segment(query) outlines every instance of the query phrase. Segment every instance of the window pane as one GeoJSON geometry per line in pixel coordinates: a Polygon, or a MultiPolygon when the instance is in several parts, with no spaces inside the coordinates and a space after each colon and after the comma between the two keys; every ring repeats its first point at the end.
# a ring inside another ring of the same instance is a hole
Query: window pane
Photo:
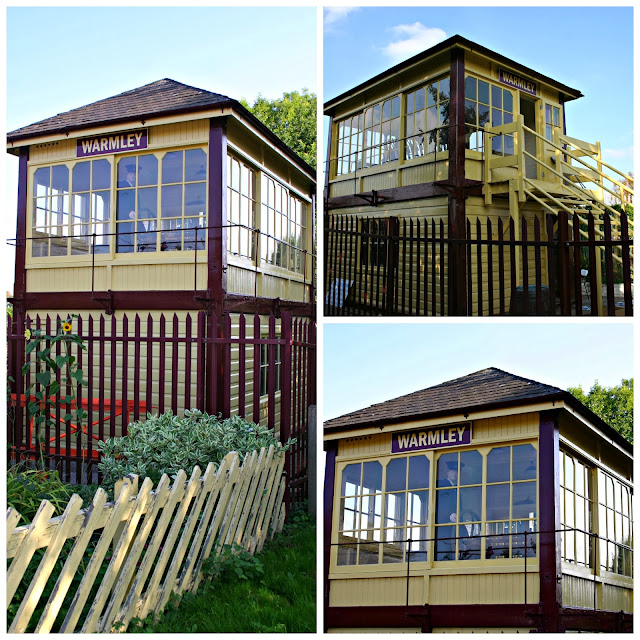
{"type": "Polygon", "coordinates": [[[537,514],[536,499],[536,482],[527,482],[521,483],[513,484],[512,491],[512,518],[516,519],[523,518],[535,518],[537,514]]]}
{"type": "Polygon", "coordinates": [[[473,487],[460,489],[460,508],[458,520],[462,522],[475,521],[479,521],[482,502],[482,487],[473,487]]]}
{"type": "Polygon", "coordinates": [[[427,106],[431,106],[437,104],[437,84],[435,83],[427,86],[427,106]]]}
{"type": "Polygon", "coordinates": [[[69,172],[67,166],[52,166],[52,189],[53,195],[64,193],[68,193],[69,189],[69,172]]]}
{"type": "Polygon", "coordinates": [[[508,112],[513,113],[513,97],[510,91],[505,89],[503,92],[503,109],[508,112]]]}
{"type": "Polygon", "coordinates": [[[416,562],[423,562],[427,560],[427,547],[428,543],[427,539],[428,535],[426,527],[414,527],[408,530],[408,536],[412,541],[409,545],[409,559],[411,563],[416,562]]]}
{"type": "Polygon", "coordinates": [[[440,456],[438,460],[438,475],[437,486],[444,487],[457,486],[458,482],[458,453],[448,453],[440,456]]]}
{"type": "Polygon", "coordinates": [[[386,491],[404,491],[407,487],[407,458],[396,458],[391,460],[387,466],[386,491]]]}
{"type": "Polygon", "coordinates": [[[342,485],[341,496],[353,496],[361,493],[360,489],[361,471],[361,464],[350,464],[345,467],[342,474],[342,485]]]}
{"type": "Polygon", "coordinates": [[[565,461],[565,486],[567,489],[574,490],[574,465],[573,460],[570,456],[566,456],[565,461]]]}
{"type": "Polygon", "coordinates": [[[414,104],[415,92],[410,92],[412,93],[407,94],[406,105],[406,110],[407,114],[410,114],[414,112],[414,104]]]}
{"type": "Polygon", "coordinates": [[[158,181],[158,162],[155,156],[151,155],[138,156],[138,185],[155,185],[158,181]]]}
{"type": "Polygon", "coordinates": [[[103,189],[110,189],[111,167],[109,161],[105,159],[92,161],[92,189],[96,190],[103,189]]]}
{"type": "Polygon", "coordinates": [[[437,111],[436,107],[432,107],[427,110],[427,116],[426,131],[430,131],[438,127],[437,116],[437,111]]]}
{"type": "Polygon", "coordinates": [[[425,91],[423,87],[415,92],[415,111],[420,111],[424,109],[425,105],[425,91]]]}
{"type": "Polygon", "coordinates": [[[498,448],[493,448],[490,452],[487,459],[487,481],[488,483],[509,481],[510,477],[510,447],[500,447],[498,448]]]}
{"type": "Polygon", "coordinates": [[[165,155],[162,161],[162,181],[164,184],[182,182],[183,176],[183,151],[177,152],[170,152],[165,155]]]}
{"type": "Polygon", "coordinates": [[[74,167],[72,172],[73,186],[73,192],[86,191],[90,191],[90,174],[91,170],[89,161],[77,163],[74,167]]]}
{"type": "Polygon", "coordinates": [[[205,210],[206,192],[206,183],[197,183],[193,184],[185,184],[185,208],[184,215],[188,217],[196,216],[204,214],[205,210]]]}
{"type": "Polygon", "coordinates": [[[489,85],[486,81],[478,80],[478,101],[488,106],[489,102],[489,85]]]}
{"type": "Polygon", "coordinates": [[[477,96],[477,80],[472,77],[467,77],[465,80],[465,98],[471,100],[476,100],[477,96]]]}
{"type": "Polygon", "coordinates": [[[429,460],[424,456],[415,456],[410,458],[409,459],[409,489],[426,488],[429,486],[429,460]]]}
{"type": "Polygon", "coordinates": [[[383,103],[383,107],[382,120],[385,121],[390,119],[391,117],[391,102],[392,101],[388,100],[383,103]]]}
{"type": "Polygon", "coordinates": [[[509,522],[500,522],[498,523],[489,523],[486,525],[487,529],[486,548],[486,558],[490,559],[509,558],[509,535],[501,535],[509,532],[509,522]]]}
{"type": "Polygon", "coordinates": [[[340,522],[339,526],[341,530],[352,530],[356,528],[357,524],[357,505],[360,498],[353,497],[341,498],[341,505],[340,522]]]}
{"type": "Polygon", "coordinates": [[[427,524],[428,516],[428,490],[421,491],[409,492],[408,496],[407,519],[407,525],[423,525],[427,524]]]}
{"type": "Polygon", "coordinates": [[[363,466],[363,483],[364,493],[377,493],[382,491],[382,466],[380,462],[366,462],[363,466]]]}
{"type": "Polygon", "coordinates": [[[536,466],[537,453],[534,447],[530,444],[518,445],[513,447],[512,462],[513,467],[512,471],[513,475],[513,480],[520,480],[535,479],[537,471],[536,466]]]}
{"type": "Polygon", "coordinates": [[[457,529],[455,525],[451,526],[444,526],[436,527],[435,534],[436,539],[435,546],[435,560],[442,561],[455,560],[456,544],[455,538],[457,529]]]}
{"type": "Polygon", "coordinates": [[[509,516],[510,488],[510,484],[503,484],[499,485],[486,486],[486,498],[487,520],[496,520],[510,517],[509,516]]]}
{"type": "Polygon", "coordinates": [[[493,85],[491,87],[491,103],[493,108],[502,109],[502,91],[500,87],[493,85]]]}
{"type": "Polygon", "coordinates": [[[373,125],[379,124],[381,120],[381,108],[380,104],[378,104],[373,106],[373,125]]]}
{"type": "Polygon", "coordinates": [[[40,197],[47,195],[49,191],[51,174],[50,167],[46,167],[37,169],[34,175],[34,187],[33,196],[40,197]]]}
{"type": "Polygon", "coordinates": [[[162,217],[182,217],[182,185],[162,186],[162,208],[161,213],[162,217]]]}
{"type": "Polygon", "coordinates": [[[482,484],[482,457],[480,453],[476,451],[465,451],[460,453],[460,485],[482,484]]]}
{"type": "Polygon", "coordinates": [[[404,550],[405,544],[403,541],[405,537],[405,529],[388,529],[385,533],[385,542],[383,545],[383,563],[398,563],[404,561],[404,550]]]}
{"type": "Polygon", "coordinates": [[[450,96],[450,82],[449,77],[445,77],[439,81],[439,99],[440,101],[444,100],[448,100],[450,96]]]}
{"type": "Polygon", "coordinates": [[[491,126],[498,126],[502,124],[502,111],[494,108],[490,111],[492,115],[491,126]]]}
{"type": "Polygon", "coordinates": [[[392,117],[395,118],[400,116],[401,102],[400,96],[397,96],[392,99],[392,117]]]}
{"type": "Polygon", "coordinates": [[[465,100],[465,122],[473,125],[477,125],[477,116],[476,103],[469,100],[465,100]]]}
{"type": "Polygon", "coordinates": [[[437,503],[436,510],[436,523],[446,523],[455,522],[457,511],[457,489],[443,489],[437,491],[436,499],[437,503]]]}
{"type": "Polygon", "coordinates": [[[458,556],[460,560],[472,560],[481,558],[482,538],[480,537],[481,529],[480,524],[476,523],[470,523],[458,526],[458,544],[459,554],[458,556]]]}
{"type": "Polygon", "coordinates": [[[402,492],[400,493],[394,493],[386,494],[385,499],[385,527],[397,527],[405,525],[405,505],[406,493],[402,492]]]}
{"type": "Polygon", "coordinates": [[[478,108],[478,123],[480,127],[484,127],[489,121],[489,107],[479,103],[478,108]]]}

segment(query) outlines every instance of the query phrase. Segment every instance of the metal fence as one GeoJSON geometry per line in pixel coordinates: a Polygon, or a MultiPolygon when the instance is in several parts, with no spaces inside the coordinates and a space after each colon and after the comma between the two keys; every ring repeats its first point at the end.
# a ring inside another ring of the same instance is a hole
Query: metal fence
{"type": "Polygon", "coordinates": [[[227,314],[217,317],[214,313],[186,312],[182,317],[150,316],[82,316],[72,318],[70,331],[84,347],[72,340],[51,341],[44,338],[59,335],[67,318],[18,315],[8,322],[8,404],[7,437],[10,462],[36,459],[58,468],[65,480],[78,482],[97,481],[98,442],[110,437],[125,435],[130,422],[145,417],[147,413],[181,412],[185,409],[197,409],[226,417],[236,414],[275,430],[281,441],[297,438],[284,463],[288,481],[286,499],[295,502],[308,497],[308,458],[307,416],[309,407],[316,403],[315,352],[315,322],[283,312],[281,318],[227,314]],[[64,356],[72,356],[76,367],[82,371],[80,378],[68,377],[64,356]],[[54,373],[45,376],[42,360],[45,356],[64,365],[53,368],[54,373]],[[27,345],[36,338],[41,344],[28,352],[27,345]]]}
{"type": "Polygon", "coordinates": [[[523,216],[518,224],[511,218],[476,220],[475,224],[467,220],[465,237],[461,239],[448,238],[446,220],[421,218],[401,219],[394,217],[369,218],[345,215],[327,216],[325,227],[324,313],[328,316],[351,315],[426,315],[439,316],[455,314],[472,316],[499,315],[610,315],[632,315],[632,244],[626,215],[621,213],[618,227],[607,212],[597,227],[592,215],[586,221],[577,214],[560,213],[556,216],[523,216]],[[452,269],[449,262],[457,253],[463,262],[452,269]],[[462,251],[453,251],[453,247],[462,247],[462,251]]]}

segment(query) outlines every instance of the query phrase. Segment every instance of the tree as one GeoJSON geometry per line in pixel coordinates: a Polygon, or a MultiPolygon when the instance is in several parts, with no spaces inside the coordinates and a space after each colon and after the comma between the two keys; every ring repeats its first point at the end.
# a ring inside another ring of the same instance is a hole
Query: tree
{"type": "Polygon", "coordinates": [[[570,393],[629,441],[633,444],[633,378],[629,379],[623,379],[620,385],[608,388],[601,386],[597,380],[586,395],[580,386],[567,389],[570,393]]]}
{"type": "Polygon", "coordinates": [[[316,127],[317,123],[317,95],[303,88],[301,93],[296,91],[286,93],[280,98],[271,101],[259,94],[252,106],[243,98],[240,103],[245,107],[306,162],[316,169],[317,145],[316,127]]]}

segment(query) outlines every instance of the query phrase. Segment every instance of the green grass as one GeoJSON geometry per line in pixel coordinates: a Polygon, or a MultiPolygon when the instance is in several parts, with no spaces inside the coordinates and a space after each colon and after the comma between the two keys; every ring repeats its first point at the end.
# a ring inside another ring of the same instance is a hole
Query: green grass
{"type": "Polygon", "coordinates": [[[195,594],[185,594],[177,607],[171,603],[155,624],[150,617],[140,623],[130,625],[127,632],[171,633],[311,633],[316,631],[316,524],[304,513],[293,514],[281,534],[268,543],[255,561],[232,563],[221,575],[209,582],[203,582],[195,594]]]}

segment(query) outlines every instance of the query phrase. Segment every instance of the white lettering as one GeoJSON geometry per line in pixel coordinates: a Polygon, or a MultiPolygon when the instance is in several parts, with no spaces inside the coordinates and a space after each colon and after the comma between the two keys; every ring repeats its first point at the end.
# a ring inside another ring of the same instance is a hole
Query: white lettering
{"type": "Polygon", "coordinates": [[[102,140],[101,138],[101,151],[106,151],[108,146],[108,140],[107,138],[103,138],[102,140]]]}
{"type": "Polygon", "coordinates": [[[400,448],[403,449],[409,446],[409,437],[408,433],[403,435],[398,435],[398,443],[400,448]]]}
{"type": "Polygon", "coordinates": [[[466,432],[466,427],[458,427],[457,429],[459,436],[459,441],[462,441],[464,436],[465,430],[466,432]]]}
{"type": "Polygon", "coordinates": [[[89,140],[81,140],[83,152],[85,155],[91,151],[91,141],[89,140]]]}
{"type": "Polygon", "coordinates": [[[428,445],[436,445],[440,443],[440,432],[438,431],[432,431],[428,433],[428,445]]]}
{"type": "Polygon", "coordinates": [[[129,134],[127,137],[127,146],[130,147],[134,147],[135,145],[134,138],[135,138],[134,134],[129,134]]]}
{"type": "Polygon", "coordinates": [[[119,141],[118,137],[113,136],[109,138],[109,150],[118,150],[119,148],[119,141]]]}
{"type": "Polygon", "coordinates": [[[140,147],[140,143],[143,132],[139,132],[134,134],[136,139],[136,145],[140,147]]]}
{"type": "Polygon", "coordinates": [[[426,443],[427,437],[425,432],[420,432],[419,437],[419,446],[426,446],[426,443]]]}
{"type": "Polygon", "coordinates": [[[456,428],[452,428],[454,427],[450,428],[449,428],[448,432],[449,442],[455,442],[456,440],[455,436],[456,428]]]}
{"type": "Polygon", "coordinates": [[[412,434],[410,439],[410,443],[409,446],[412,447],[416,447],[418,446],[418,442],[417,438],[415,434],[412,434]]]}
{"type": "Polygon", "coordinates": [[[93,141],[92,150],[92,152],[99,152],[100,150],[100,146],[99,139],[98,141],[97,139],[93,141]]]}

